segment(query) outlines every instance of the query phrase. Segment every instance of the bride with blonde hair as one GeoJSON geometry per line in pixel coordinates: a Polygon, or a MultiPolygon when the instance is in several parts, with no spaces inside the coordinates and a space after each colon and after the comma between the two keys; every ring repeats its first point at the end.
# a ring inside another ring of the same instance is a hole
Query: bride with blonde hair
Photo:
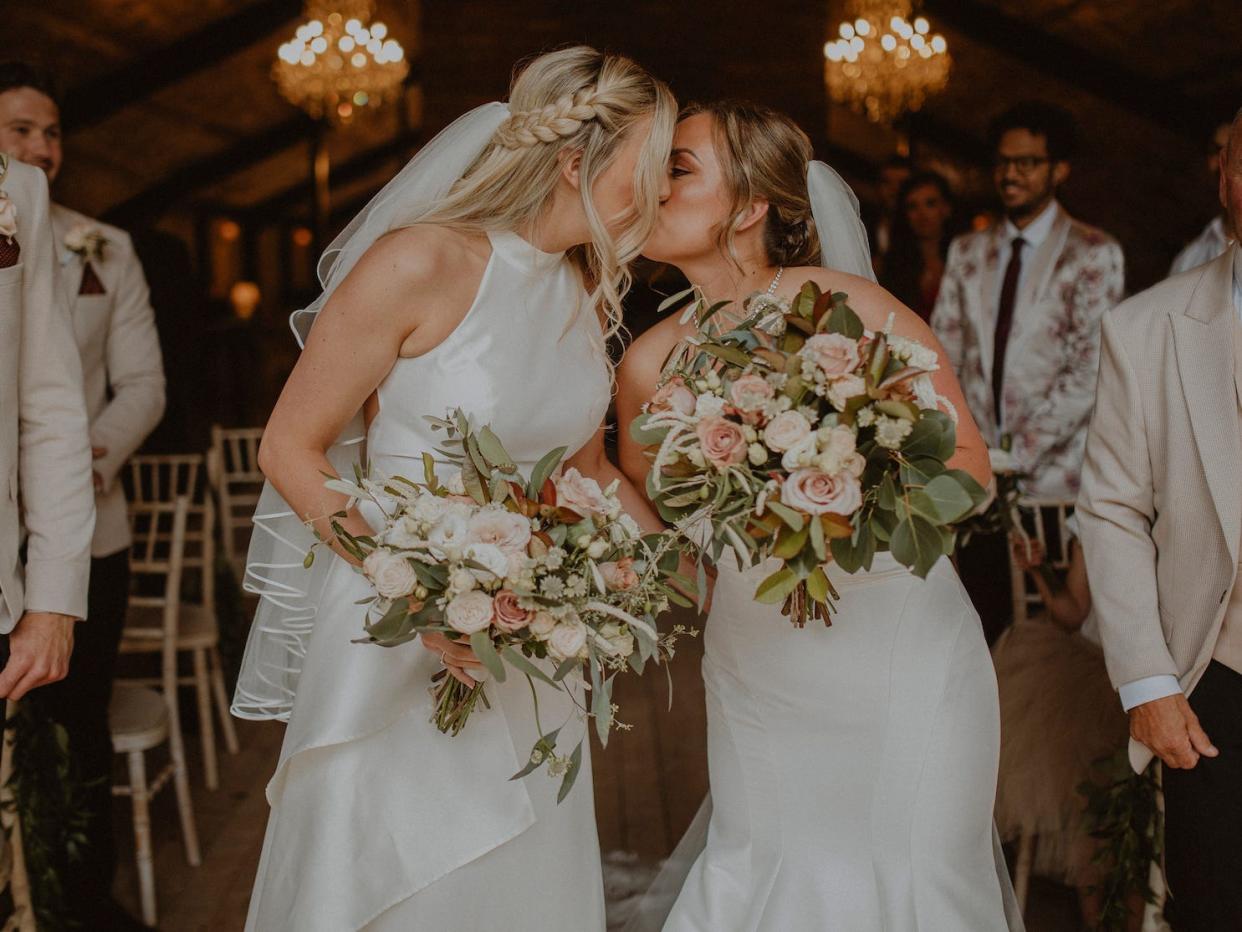
{"type": "MultiPolygon", "coordinates": [[[[421,456],[442,442],[423,419],[459,406],[494,429],[524,473],[550,448],[569,447],[569,463],[604,484],[621,475],[604,459],[601,426],[611,391],[605,337],[619,326],[627,268],[654,225],[676,110],[667,88],[629,59],[575,46],[535,58],[515,77],[507,104],[486,104],[459,119],[422,150],[332,244],[320,265],[324,294],[293,321],[304,348],[266,427],[259,463],[270,482],[257,511],[246,586],[261,596],[234,702],[239,716],[289,721],[279,763],[267,790],[271,812],[246,928],[260,932],[438,929],[604,929],[604,906],[588,754],[575,791],[558,807],[557,782],[540,773],[511,782],[538,734],[525,678],[489,684],[490,708],[475,711],[465,732],[450,738],[435,729],[427,683],[442,666],[471,686],[477,667],[469,650],[437,634],[393,651],[358,643],[368,585],[341,551],[321,553],[308,572],[301,563],[315,531],[332,541],[328,516],[350,507],[345,496],[324,488],[324,475],[351,471],[363,449],[375,475],[421,474],[421,456]]],[[[583,727],[564,693],[538,686],[542,722],[566,722],[560,746],[573,747],[583,727]]],[[[363,503],[340,521],[354,535],[369,534],[379,518],[363,503]]],[[[624,483],[622,497],[636,518],[650,514],[624,483]]]]}

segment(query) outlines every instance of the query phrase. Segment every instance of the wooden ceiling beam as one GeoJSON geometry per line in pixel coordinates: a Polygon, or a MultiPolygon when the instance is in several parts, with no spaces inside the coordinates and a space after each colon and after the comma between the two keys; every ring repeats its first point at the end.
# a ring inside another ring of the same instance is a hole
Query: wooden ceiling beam
{"type": "Polygon", "coordinates": [[[179,82],[219,64],[260,39],[264,39],[283,24],[292,22],[301,12],[301,0],[260,0],[232,15],[218,19],[198,30],[148,54],[137,57],[109,73],[71,89],[66,95],[62,109],[62,119],[69,132],[97,124],[126,107],[139,102],[179,82]]]}
{"type": "Polygon", "coordinates": [[[1057,80],[1079,88],[1108,103],[1180,134],[1198,138],[1210,133],[1219,116],[1217,102],[1190,97],[1174,85],[1100,56],[1076,44],[1041,30],[1035,23],[1010,15],[983,0],[924,0],[923,9],[939,25],[947,26],[972,40],[1039,70],[1057,80]]]}

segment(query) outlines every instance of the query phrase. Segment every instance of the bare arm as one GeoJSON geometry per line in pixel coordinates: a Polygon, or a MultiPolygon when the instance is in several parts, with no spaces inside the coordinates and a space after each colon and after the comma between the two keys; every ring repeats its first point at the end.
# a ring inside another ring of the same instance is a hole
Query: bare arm
{"type": "Polygon", "coordinates": [[[567,461],[567,465],[574,466],[583,474],[596,480],[604,488],[615,480],[619,481],[617,493],[624,509],[639,525],[645,532],[654,533],[664,530],[664,526],[644,496],[627,475],[607,458],[604,440],[606,428],[602,425],[589,442],[567,461]]]}
{"type": "Polygon", "coordinates": [[[630,426],[641,413],[643,405],[652,397],[658,386],[664,361],[675,346],[693,331],[689,325],[681,325],[676,317],[669,317],[645,332],[628,349],[618,369],[616,407],[619,432],[618,443],[620,467],[645,500],[646,482],[651,463],[647,452],[651,449],[638,443],[630,436],[630,426]]]}
{"type": "MultiPolygon", "coordinates": [[[[325,453],[354,416],[370,398],[400,356],[425,352],[445,337],[467,311],[475,282],[462,283],[460,235],[440,228],[414,227],[381,238],[365,253],[317,317],[303,351],[278,400],[265,431],[258,458],[261,469],[297,514],[310,521],[325,541],[333,538],[327,517],[346,508],[346,496],[324,488],[325,474],[336,475],[325,453]]],[[[372,530],[355,509],[340,524],[354,535],[368,534],[372,530]]]]}

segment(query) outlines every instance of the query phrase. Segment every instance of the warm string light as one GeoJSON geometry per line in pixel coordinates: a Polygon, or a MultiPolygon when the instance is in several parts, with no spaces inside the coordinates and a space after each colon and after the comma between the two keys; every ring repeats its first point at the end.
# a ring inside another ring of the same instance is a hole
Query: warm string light
{"type": "Polygon", "coordinates": [[[943,90],[947,83],[951,62],[944,37],[931,32],[930,22],[922,16],[911,18],[913,13],[909,0],[858,0],[851,7],[854,17],[839,24],[837,38],[824,44],[825,78],[832,99],[861,113],[874,122],[891,123],[904,112],[919,109],[928,96],[943,90]]]}
{"type": "Polygon", "coordinates": [[[372,7],[370,0],[308,0],[305,11],[308,21],[299,26],[293,39],[280,45],[272,74],[281,92],[290,102],[304,109],[313,117],[344,123],[366,108],[374,108],[397,96],[409,69],[404,50],[382,22],[370,22],[372,7]]]}

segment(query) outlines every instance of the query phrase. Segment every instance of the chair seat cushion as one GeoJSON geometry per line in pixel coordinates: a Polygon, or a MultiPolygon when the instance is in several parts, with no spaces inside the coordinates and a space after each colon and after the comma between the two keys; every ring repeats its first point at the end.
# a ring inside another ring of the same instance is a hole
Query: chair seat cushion
{"type": "Polygon", "coordinates": [[[109,721],[114,751],[118,753],[145,750],[161,744],[168,736],[168,707],[162,694],[146,687],[119,686],[114,689],[109,711],[109,721]]]}

